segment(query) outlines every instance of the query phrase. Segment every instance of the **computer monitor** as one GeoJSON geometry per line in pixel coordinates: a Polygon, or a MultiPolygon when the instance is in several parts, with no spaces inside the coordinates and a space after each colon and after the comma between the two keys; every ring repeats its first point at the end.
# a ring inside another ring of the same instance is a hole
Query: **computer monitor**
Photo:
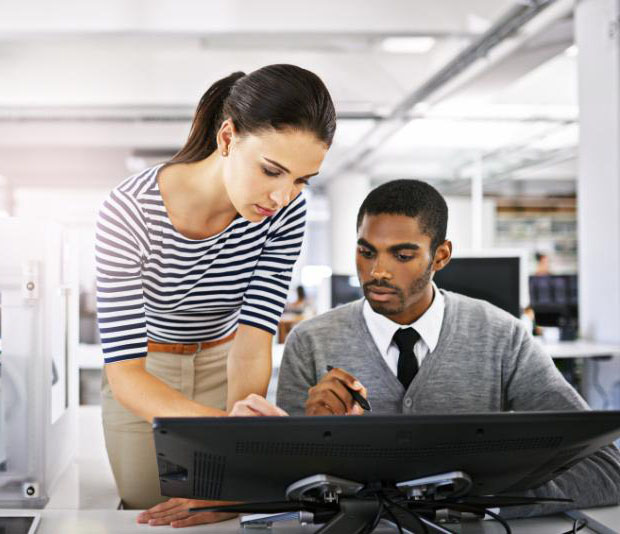
{"type": "Polygon", "coordinates": [[[331,279],[331,304],[332,308],[358,299],[364,295],[359,283],[357,276],[332,274],[331,279]]]}
{"type": "Polygon", "coordinates": [[[368,485],[379,483],[396,483],[449,472],[465,472],[473,483],[471,494],[490,495],[524,490],[539,486],[620,436],[620,411],[582,412],[491,413],[485,414],[370,416],[218,418],[155,418],[153,426],[162,495],[213,500],[266,502],[283,500],[288,487],[304,478],[324,474],[368,485]]]}
{"type": "Polygon", "coordinates": [[[546,275],[544,276],[529,276],[529,287],[530,303],[534,311],[537,326],[561,327],[561,339],[570,339],[575,337],[578,329],[578,275],[546,275]]]}
{"type": "Polygon", "coordinates": [[[493,255],[493,250],[489,255],[478,255],[453,257],[447,266],[435,274],[434,281],[439,288],[458,293],[474,298],[485,300],[517,317],[521,316],[521,309],[524,305],[522,288],[523,280],[522,256],[517,253],[511,254],[493,255]]]}
{"type": "Polygon", "coordinates": [[[40,521],[40,514],[27,511],[22,512],[10,511],[4,511],[0,510],[0,533],[5,534],[35,534],[40,521]]]}

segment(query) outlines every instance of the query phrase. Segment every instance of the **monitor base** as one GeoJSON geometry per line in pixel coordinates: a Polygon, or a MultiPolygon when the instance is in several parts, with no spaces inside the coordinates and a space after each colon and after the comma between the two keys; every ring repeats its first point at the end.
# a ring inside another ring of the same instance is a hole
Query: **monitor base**
{"type": "Polygon", "coordinates": [[[446,529],[434,521],[434,513],[424,515],[418,511],[408,509],[406,503],[400,504],[396,503],[386,496],[384,491],[393,494],[395,490],[410,501],[439,499],[465,493],[471,488],[471,478],[466,474],[459,471],[399,483],[397,487],[379,485],[374,488],[368,488],[361,483],[321,474],[305,478],[292,484],[287,488],[286,497],[289,501],[308,501],[327,504],[337,504],[337,509],[327,516],[305,511],[270,514],[252,514],[241,518],[241,526],[245,529],[270,528],[274,522],[297,520],[301,523],[325,523],[315,534],[362,534],[372,532],[382,519],[402,527],[403,531],[413,534],[424,532],[451,534],[450,530],[446,529]]]}

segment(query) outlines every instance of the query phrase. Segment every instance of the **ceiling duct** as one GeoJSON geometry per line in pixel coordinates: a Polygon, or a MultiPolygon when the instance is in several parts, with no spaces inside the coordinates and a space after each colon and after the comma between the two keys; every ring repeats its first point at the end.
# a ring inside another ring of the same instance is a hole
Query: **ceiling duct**
{"type": "Polygon", "coordinates": [[[498,45],[516,33],[535,17],[557,0],[523,0],[513,7],[492,26],[478,39],[468,46],[446,65],[417,89],[402,99],[384,119],[378,120],[373,128],[356,147],[351,149],[346,157],[337,165],[331,174],[336,175],[344,171],[350,170],[356,167],[376,149],[411,120],[410,114],[412,109],[415,105],[426,101],[440,89],[444,87],[469,68],[477,61],[485,56],[498,45]]]}

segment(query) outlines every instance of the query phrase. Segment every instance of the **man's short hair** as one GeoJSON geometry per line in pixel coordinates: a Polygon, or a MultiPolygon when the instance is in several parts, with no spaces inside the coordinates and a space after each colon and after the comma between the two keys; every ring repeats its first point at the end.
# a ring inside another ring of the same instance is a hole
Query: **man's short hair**
{"type": "Polygon", "coordinates": [[[418,219],[421,230],[427,235],[431,237],[431,254],[435,252],[438,246],[445,241],[447,228],[448,210],[445,200],[437,190],[427,183],[421,181],[409,179],[401,179],[388,182],[372,190],[364,200],[359,210],[357,218],[357,227],[358,231],[364,215],[377,215],[382,214],[403,215],[418,219]]]}

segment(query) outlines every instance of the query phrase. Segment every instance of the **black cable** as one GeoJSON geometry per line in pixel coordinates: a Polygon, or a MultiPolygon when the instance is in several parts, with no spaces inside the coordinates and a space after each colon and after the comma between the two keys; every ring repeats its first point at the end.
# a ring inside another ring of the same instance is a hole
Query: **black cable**
{"type": "Polygon", "coordinates": [[[561,533],[564,534],[574,534],[578,532],[584,528],[588,525],[587,521],[582,519],[575,519],[571,530],[561,533]]]}
{"type": "Polygon", "coordinates": [[[379,523],[383,515],[384,505],[384,503],[379,499],[380,506],[378,511],[376,517],[369,534],[370,534],[375,530],[379,523]]]}
{"type": "Polygon", "coordinates": [[[456,510],[466,511],[478,513],[482,513],[483,512],[493,518],[497,521],[504,527],[506,534],[512,534],[512,531],[507,521],[498,514],[486,508],[457,503],[446,505],[447,508],[452,508],[456,510]]]}
{"type": "Polygon", "coordinates": [[[506,520],[503,518],[498,514],[488,509],[484,509],[484,513],[492,517],[497,521],[504,526],[505,530],[506,530],[506,534],[512,534],[511,528],[510,527],[506,520]]]}
{"type": "Polygon", "coordinates": [[[383,495],[379,497],[384,500],[386,504],[385,506],[385,510],[397,527],[398,529],[399,534],[404,534],[400,522],[396,516],[392,511],[389,506],[389,502],[387,498],[383,495]]]}
{"type": "Polygon", "coordinates": [[[383,513],[383,503],[380,498],[378,498],[379,504],[378,510],[376,515],[375,518],[372,523],[369,523],[368,528],[366,528],[363,534],[372,534],[372,533],[375,529],[379,523],[382,515],[383,513]]]}
{"type": "Polygon", "coordinates": [[[386,500],[389,503],[393,506],[400,508],[403,511],[411,516],[422,530],[423,534],[429,534],[428,528],[424,522],[420,518],[418,514],[412,510],[408,508],[403,506],[389,498],[384,494],[382,495],[386,500]]]}

